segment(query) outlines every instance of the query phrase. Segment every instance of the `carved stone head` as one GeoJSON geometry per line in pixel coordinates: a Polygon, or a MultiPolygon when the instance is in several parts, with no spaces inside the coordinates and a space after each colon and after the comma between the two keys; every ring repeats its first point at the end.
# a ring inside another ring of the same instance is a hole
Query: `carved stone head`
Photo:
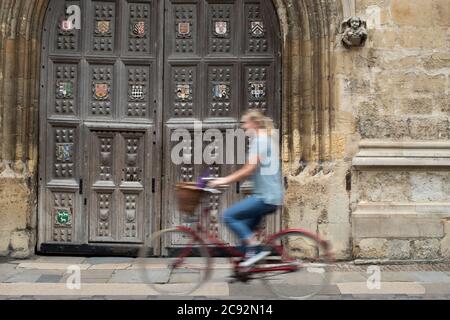
{"type": "Polygon", "coordinates": [[[358,17],[350,17],[342,22],[341,29],[343,33],[342,40],[343,45],[347,48],[356,47],[360,47],[364,45],[367,39],[368,34],[366,28],[366,22],[358,17]]]}
{"type": "Polygon", "coordinates": [[[356,30],[361,27],[362,23],[361,19],[358,17],[351,17],[349,23],[348,22],[349,26],[350,27],[353,29],[356,30]]]}

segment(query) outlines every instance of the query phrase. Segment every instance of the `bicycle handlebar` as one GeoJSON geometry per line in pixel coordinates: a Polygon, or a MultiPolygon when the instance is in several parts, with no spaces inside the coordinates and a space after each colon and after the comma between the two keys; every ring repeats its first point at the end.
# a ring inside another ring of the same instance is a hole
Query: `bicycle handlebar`
{"type": "MultiPolygon", "coordinates": [[[[215,188],[210,188],[208,187],[202,188],[204,191],[217,194],[219,193],[223,193],[218,189],[225,189],[229,187],[231,185],[225,184],[227,185],[221,185],[215,188]]],[[[218,178],[210,177],[202,177],[201,179],[205,181],[212,181],[217,179],[218,178]]]]}

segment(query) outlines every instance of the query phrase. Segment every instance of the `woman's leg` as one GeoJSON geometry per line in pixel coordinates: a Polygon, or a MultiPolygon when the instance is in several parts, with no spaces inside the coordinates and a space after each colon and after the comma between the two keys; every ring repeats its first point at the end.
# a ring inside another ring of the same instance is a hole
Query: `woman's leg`
{"type": "Polygon", "coordinates": [[[247,241],[253,238],[253,231],[260,222],[264,215],[265,215],[276,210],[276,206],[266,204],[260,199],[256,197],[249,197],[228,208],[222,215],[222,221],[243,241],[247,241]]]}

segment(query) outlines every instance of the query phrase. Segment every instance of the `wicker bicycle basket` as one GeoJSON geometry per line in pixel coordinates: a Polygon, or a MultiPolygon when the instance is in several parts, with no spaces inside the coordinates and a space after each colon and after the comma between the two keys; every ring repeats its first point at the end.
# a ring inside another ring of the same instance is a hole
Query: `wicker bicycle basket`
{"type": "Polygon", "coordinates": [[[177,204],[178,208],[182,213],[189,214],[194,214],[194,213],[200,202],[202,195],[204,191],[200,188],[196,186],[196,183],[192,183],[186,182],[188,183],[180,183],[176,184],[176,192],[177,204]]]}

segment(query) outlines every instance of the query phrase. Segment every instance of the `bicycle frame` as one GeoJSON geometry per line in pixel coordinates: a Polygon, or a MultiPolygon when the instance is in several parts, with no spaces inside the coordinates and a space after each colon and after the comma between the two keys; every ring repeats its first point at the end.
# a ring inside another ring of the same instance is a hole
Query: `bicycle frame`
{"type": "MultiPolygon", "coordinates": [[[[220,239],[208,231],[208,228],[202,225],[202,221],[208,221],[210,209],[207,205],[202,210],[200,217],[194,228],[183,226],[174,227],[181,231],[186,231],[192,233],[194,236],[194,243],[186,245],[187,246],[174,264],[176,265],[189,255],[191,250],[189,245],[194,245],[195,241],[203,240],[203,241],[207,247],[208,252],[211,252],[210,245],[214,245],[228,252],[230,255],[229,259],[235,270],[239,271],[239,260],[234,258],[243,258],[244,254],[233,247],[225,243],[220,239]]],[[[318,235],[303,229],[286,229],[272,235],[267,238],[266,243],[270,244],[274,239],[281,235],[290,233],[291,232],[300,232],[322,244],[326,250],[326,256],[331,258],[332,256],[329,242],[322,239],[318,235]]],[[[264,267],[256,265],[245,271],[248,273],[261,273],[277,271],[294,271],[298,269],[299,265],[278,265],[264,267]]],[[[273,246],[273,248],[278,249],[277,251],[281,256],[281,246],[273,246]]]]}

